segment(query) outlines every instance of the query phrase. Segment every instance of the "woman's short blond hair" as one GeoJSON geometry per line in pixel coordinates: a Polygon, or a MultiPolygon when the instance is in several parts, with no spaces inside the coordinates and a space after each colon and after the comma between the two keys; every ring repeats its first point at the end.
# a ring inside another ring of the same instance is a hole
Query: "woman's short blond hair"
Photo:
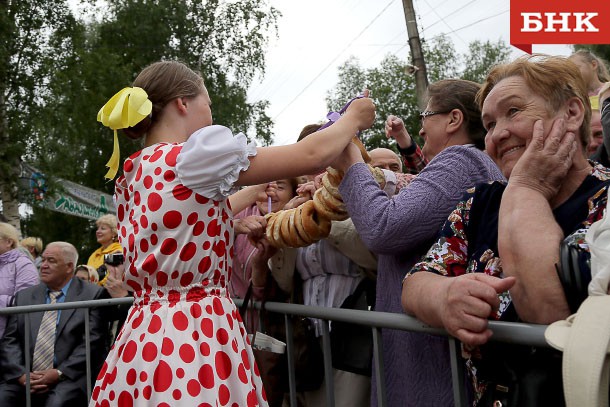
{"type": "Polygon", "coordinates": [[[582,146],[586,149],[590,136],[591,108],[587,86],[577,66],[567,58],[558,56],[552,56],[540,54],[521,56],[512,62],[494,66],[489,72],[476,98],[481,108],[486,97],[499,82],[509,77],[521,77],[530,89],[546,99],[549,113],[559,110],[570,98],[577,97],[584,106],[584,115],[579,134],[582,146]]]}
{"type": "Polygon", "coordinates": [[[36,256],[38,256],[42,253],[43,245],[41,238],[37,237],[28,237],[21,240],[20,245],[27,248],[31,248],[34,249],[36,256]]]}
{"type": "Polygon", "coordinates": [[[96,224],[98,227],[101,225],[109,226],[114,235],[117,235],[117,227],[118,221],[115,215],[109,214],[107,214],[100,217],[96,220],[96,224]]]}
{"type": "Polygon", "coordinates": [[[6,239],[12,243],[12,249],[18,248],[19,243],[19,233],[17,229],[13,226],[8,223],[0,222],[0,238],[6,239]]]}

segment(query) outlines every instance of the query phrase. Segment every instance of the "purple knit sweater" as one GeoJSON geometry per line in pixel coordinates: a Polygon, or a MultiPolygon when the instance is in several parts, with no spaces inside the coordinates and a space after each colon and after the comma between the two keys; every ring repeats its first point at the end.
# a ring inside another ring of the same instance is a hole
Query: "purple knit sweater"
{"type": "MultiPolygon", "coordinates": [[[[478,183],[504,179],[498,168],[486,154],[472,146],[451,146],[437,155],[410,185],[400,191],[398,195],[390,198],[381,190],[364,163],[358,163],[349,168],[339,188],[355,226],[365,244],[378,255],[378,269],[376,311],[402,313],[401,298],[401,280],[419,258],[428,250],[441,227],[465,191],[478,183]]],[[[446,338],[424,334],[385,329],[382,333],[386,394],[388,406],[451,406],[453,401],[448,343],[446,338]]],[[[373,383],[372,405],[377,406],[375,383],[373,383]]]]}
{"type": "MultiPolygon", "coordinates": [[[[39,276],[38,271],[30,258],[19,249],[13,249],[0,255],[0,309],[9,306],[12,299],[17,292],[21,290],[35,285],[39,283],[39,276]]],[[[6,316],[0,316],[0,339],[3,337],[8,317],[6,316]]]]}

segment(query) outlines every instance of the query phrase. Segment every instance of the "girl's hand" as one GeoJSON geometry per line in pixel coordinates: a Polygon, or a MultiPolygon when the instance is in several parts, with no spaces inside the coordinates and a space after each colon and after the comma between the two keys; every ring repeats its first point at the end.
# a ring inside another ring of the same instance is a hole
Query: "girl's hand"
{"type": "Polygon", "coordinates": [[[353,120],[357,125],[359,131],[369,129],[375,121],[375,105],[372,100],[368,96],[370,91],[366,90],[364,92],[365,97],[353,100],[340,120],[349,118],[349,120],[353,120]]]}

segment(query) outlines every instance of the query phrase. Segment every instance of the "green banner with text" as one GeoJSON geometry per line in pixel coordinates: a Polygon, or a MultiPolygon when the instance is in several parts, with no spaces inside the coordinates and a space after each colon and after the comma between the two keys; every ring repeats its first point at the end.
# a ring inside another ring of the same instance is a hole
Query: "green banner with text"
{"type": "Polygon", "coordinates": [[[22,185],[27,188],[29,193],[33,195],[35,200],[39,202],[45,207],[49,209],[67,214],[94,220],[107,213],[116,213],[116,208],[112,196],[75,183],[67,180],[57,179],[58,183],[61,187],[61,191],[57,191],[50,197],[46,192],[46,181],[45,176],[33,167],[22,162],[22,171],[21,178],[23,182],[22,185]]]}

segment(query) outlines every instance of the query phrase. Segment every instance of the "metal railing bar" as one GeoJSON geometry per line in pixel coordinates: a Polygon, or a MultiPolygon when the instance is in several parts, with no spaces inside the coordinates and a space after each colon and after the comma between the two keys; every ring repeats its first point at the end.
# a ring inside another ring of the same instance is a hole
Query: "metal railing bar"
{"type": "Polygon", "coordinates": [[[116,298],[68,302],[51,304],[44,304],[21,306],[8,307],[0,309],[0,315],[8,315],[12,314],[42,312],[49,310],[79,309],[82,308],[90,308],[119,305],[124,304],[132,304],[134,299],[131,297],[126,297],[124,298],[116,298]]]}
{"type": "Polygon", "coordinates": [[[465,407],[467,404],[465,389],[466,382],[463,363],[458,363],[461,359],[461,344],[457,339],[450,337],[449,342],[450,359],[452,375],[452,380],[454,403],[455,407],[465,407]]]}
{"type": "Polygon", "coordinates": [[[291,316],[289,314],[285,314],[286,333],[287,355],[288,375],[289,381],[290,403],[291,407],[297,407],[296,390],[296,381],[294,359],[294,343],[293,338],[294,332],[292,320],[291,316]]]}
{"type": "Polygon", "coordinates": [[[325,319],[321,321],[322,339],[322,345],[323,355],[326,392],[326,406],[330,407],[334,407],[335,403],[334,390],[334,378],[332,364],[332,354],[329,330],[329,323],[325,319]]]}
{"type": "Polygon", "coordinates": [[[85,353],[86,359],[86,369],[87,391],[87,398],[90,399],[92,390],[91,387],[91,376],[92,374],[91,369],[91,365],[90,330],[90,319],[89,321],[90,313],[90,308],[84,308],[85,316],[85,339],[86,355],[85,353]]]}
{"type": "MultiPolygon", "coordinates": [[[[272,312],[285,313],[323,319],[340,321],[373,327],[412,331],[444,336],[451,336],[444,329],[431,327],[409,315],[374,311],[366,311],[337,308],[318,307],[272,302],[265,302],[265,310],[272,312]]],[[[543,325],[495,321],[488,321],[488,327],[494,332],[490,340],[495,341],[549,348],[544,338],[544,332],[547,326],[543,325]]],[[[260,304],[254,303],[254,306],[260,309],[260,304]]]]}
{"type": "Polygon", "coordinates": [[[25,313],[24,317],[25,331],[24,345],[25,371],[26,393],[26,407],[31,407],[31,396],[30,373],[31,369],[30,346],[30,315],[25,313]]]}
{"type": "Polygon", "coordinates": [[[385,385],[384,366],[382,354],[383,354],[382,338],[380,329],[376,327],[372,327],[374,353],[373,357],[375,368],[376,387],[378,407],[383,407],[387,406],[385,391],[385,385]]]}
{"type": "MultiPolygon", "coordinates": [[[[442,329],[431,327],[412,317],[402,314],[310,306],[272,302],[265,302],[263,306],[266,311],[285,314],[288,372],[291,406],[297,406],[295,369],[294,362],[294,328],[291,317],[306,317],[322,319],[322,348],[323,346],[327,406],[334,406],[334,390],[332,368],[332,355],[328,321],[341,321],[371,327],[373,334],[374,356],[374,372],[376,380],[378,406],[387,406],[383,368],[381,328],[418,332],[444,336],[448,336],[449,340],[454,402],[456,406],[466,406],[465,372],[461,363],[461,343],[442,329]]],[[[132,297],[115,299],[105,299],[1,308],[0,315],[6,315],[23,313],[25,320],[25,337],[24,344],[26,351],[24,357],[26,372],[26,406],[31,407],[30,376],[31,357],[29,353],[30,343],[30,313],[51,310],[76,309],[85,308],[85,327],[87,383],[87,395],[91,396],[91,362],[89,309],[92,308],[134,303],[132,297]]],[[[544,338],[545,325],[493,321],[489,321],[488,326],[493,333],[491,341],[547,348],[549,347],[544,338]]],[[[254,308],[261,309],[261,302],[254,302],[254,308]]],[[[242,300],[233,300],[239,305],[242,300]]]]}

